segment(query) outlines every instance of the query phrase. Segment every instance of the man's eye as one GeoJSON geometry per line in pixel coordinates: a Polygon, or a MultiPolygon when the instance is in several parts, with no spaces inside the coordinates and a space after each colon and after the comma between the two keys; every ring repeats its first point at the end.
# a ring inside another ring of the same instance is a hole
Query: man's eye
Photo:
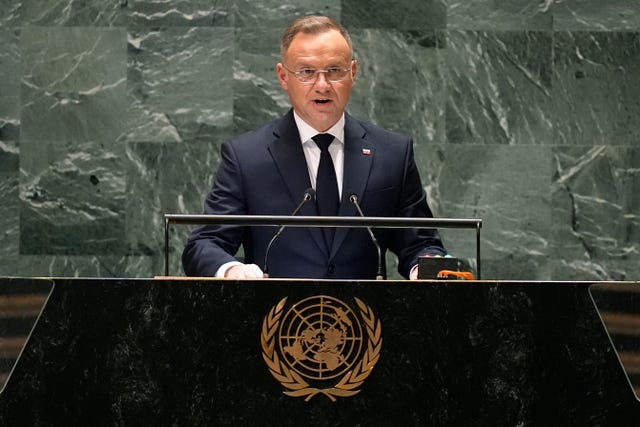
{"type": "Polygon", "coordinates": [[[299,71],[299,73],[300,75],[306,77],[311,77],[315,74],[315,70],[313,69],[303,69],[299,71]]]}
{"type": "Polygon", "coordinates": [[[341,68],[337,67],[332,67],[327,69],[327,72],[331,74],[337,74],[341,72],[342,70],[341,68]]]}

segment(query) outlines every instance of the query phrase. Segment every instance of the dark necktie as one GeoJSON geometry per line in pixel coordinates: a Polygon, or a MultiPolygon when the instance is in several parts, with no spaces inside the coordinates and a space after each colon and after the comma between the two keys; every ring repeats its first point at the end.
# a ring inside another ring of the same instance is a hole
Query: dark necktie
{"type": "MultiPolygon", "coordinates": [[[[312,138],[321,151],[321,155],[317,173],[316,186],[316,196],[318,211],[319,215],[337,216],[339,207],[339,194],[335,170],[328,148],[334,137],[329,134],[318,134],[312,138]]],[[[327,248],[330,250],[333,241],[333,237],[335,230],[332,226],[328,228],[323,228],[327,248]]]]}

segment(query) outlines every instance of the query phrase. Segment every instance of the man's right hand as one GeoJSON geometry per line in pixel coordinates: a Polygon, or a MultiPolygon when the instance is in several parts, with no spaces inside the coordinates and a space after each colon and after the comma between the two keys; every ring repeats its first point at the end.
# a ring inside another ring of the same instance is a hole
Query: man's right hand
{"type": "Polygon", "coordinates": [[[238,264],[231,267],[227,270],[225,274],[225,278],[240,279],[259,279],[263,278],[263,273],[261,269],[255,264],[238,264]]]}

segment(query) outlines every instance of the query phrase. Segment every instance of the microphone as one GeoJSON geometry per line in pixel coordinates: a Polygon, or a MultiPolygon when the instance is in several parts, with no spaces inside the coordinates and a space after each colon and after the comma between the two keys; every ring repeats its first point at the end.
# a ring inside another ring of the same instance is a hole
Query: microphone
{"type": "MultiPolygon", "coordinates": [[[[376,278],[376,280],[384,280],[385,278],[383,272],[383,261],[381,248],[371,228],[367,226],[366,228],[370,235],[371,239],[377,250],[378,256],[378,268],[376,278]]],[[[365,217],[360,207],[357,194],[350,192],[349,195],[349,201],[353,203],[361,217],[365,217]]]]}
{"type": "MultiPolygon", "coordinates": [[[[268,244],[265,252],[263,274],[263,278],[269,278],[268,269],[268,256],[271,248],[274,243],[279,237],[282,233],[286,226],[285,225],[281,225],[268,244]]],[[[303,206],[305,204],[309,201],[315,198],[316,193],[314,189],[310,187],[305,190],[301,201],[291,214],[291,216],[296,216],[303,206]]]]}

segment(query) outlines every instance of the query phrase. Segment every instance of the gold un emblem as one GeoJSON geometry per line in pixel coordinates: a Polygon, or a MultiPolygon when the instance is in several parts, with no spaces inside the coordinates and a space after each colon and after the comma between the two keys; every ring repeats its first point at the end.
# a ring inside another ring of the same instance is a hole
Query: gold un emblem
{"type": "Polygon", "coordinates": [[[263,357],[273,377],[288,390],[283,393],[292,397],[305,397],[306,402],[318,394],[323,394],[333,401],[338,397],[347,397],[356,395],[378,361],[382,344],[380,321],[376,319],[371,309],[358,298],[354,298],[358,308],[359,317],[344,301],[325,295],[318,295],[301,300],[285,312],[286,297],[270,310],[263,320],[261,338],[263,357]],[[363,320],[364,328],[359,320],[363,320]]]}

